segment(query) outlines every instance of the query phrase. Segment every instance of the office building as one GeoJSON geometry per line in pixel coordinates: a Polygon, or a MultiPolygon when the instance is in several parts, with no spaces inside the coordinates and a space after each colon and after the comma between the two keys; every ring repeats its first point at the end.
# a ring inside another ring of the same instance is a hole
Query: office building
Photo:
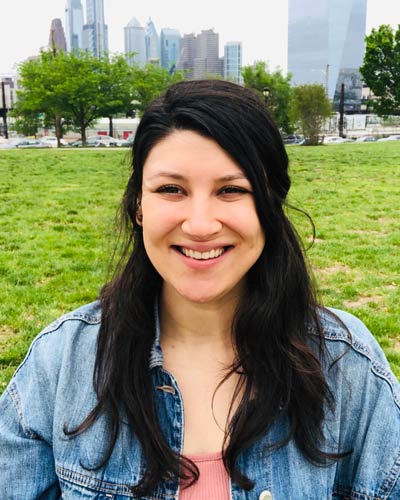
{"type": "Polygon", "coordinates": [[[194,60],[196,57],[197,43],[196,35],[193,33],[189,34],[184,34],[180,41],[180,56],[179,60],[178,69],[185,71],[186,78],[189,79],[193,78],[194,66],[194,60]]]}
{"type": "Polygon", "coordinates": [[[242,82],[241,70],[242,66],[242,42],[227,42],[224,47],[224,79],[234,82],[238,83],[242,82]]]}
{"type": "Polygon", "coordinates": [[[159,62],[161,58],[160,51],[160,38],[158,34],[153,21],[149,18],[146,24],[145,32],[146,48],[146,60],[153,63],[157,61],[159,62]]]}
{"type": "Polygon", "coordinates": [[[221,64],[222,62],[219,57],[219,34],[214,32],[212,28],[208,30],[202,30],[196,39],[196,55],[194,59],[194,70],[193,74],[195,79],[206,77],[208,75],[218,75],[222,76],[222,69],[221,64]]]}
{"type": "Polygon", "coordinates": [[[207,30],[203,30],[197,37],[194,33],[184,35],[181,39],[181,46],[179,64],[179,69],[186,71],[186,78],[190,78],[199,79],[214,75],[223,76],[223,58],[219,58],[219,35],[211,29],[207,30]]]}
{"type": "Polygon", "coordinates": [[[142,27],[138,20],[134,17],[124,28],[125,54],[129,54],[135,52],[135,56],[129,56],[128,61],[132,64],[136,64],[143,67],[147,60],[146,49],[146,35],[144,27],[142,27]]]}
{"type": "Polygon", "coordinates": [[[174,29],[164,28],[161,31],[161,66],[167,69],[172,72],[175,70],[179,60],[180,48],[180,32],[174,29]]]}
{"type": "Polygon", "coordinates": [[[61,20],[57,18],[52,20],[50,29],[49,40],[49,48],[54,51],[61,51],[66,52],[67,48],[66,40],[63,26],[61,20]]]}
{"type": "Polygon", "coordinates": [[[103,0],[86,0],[86,23],[83,27],[83,48],[91,52],[94,56],[99,57],[108,51],[108,29],[104,19],[104,5],[103,0]]]}
{"type": "Polygon", "coordinates": [[[68,0],[66,5],[65,12],[66,39],[68,51],[77,51],[82,49],[83,45],[82,37],[83,33],[83,27],[84,23],[83,10],[82,5],[80,0],[68,0]]]}
{"type": "Polygon", "coordinates": [[[337,109],[339,100],[341,83],[345,83],[345,111],[358,111],[361,101],[361,79],[358,69],[363,62],[367,0],[289,0],[288,60],[288,70],[292,75],[293,85],[312,83],[320,83],[324,85],[330,98],[337,109]]]}

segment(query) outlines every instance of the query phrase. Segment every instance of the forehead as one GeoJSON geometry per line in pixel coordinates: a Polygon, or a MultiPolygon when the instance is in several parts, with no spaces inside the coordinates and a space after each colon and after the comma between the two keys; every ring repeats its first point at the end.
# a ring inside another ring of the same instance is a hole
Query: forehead
{"type": "Polygon", "coordinates": [[[201,173],[202,175],[213,174],[217,176],[226,175],[235,175],[245,177],[241,167],[231,158],[227,152],[223,149],[213,140],[203,136],[195,132],[187,130],[176,130],[156,144],[151,150],[144,164],[143,176],[148,178],[161,173],[172,172],[183,175],[193,175],[201,173]]]}

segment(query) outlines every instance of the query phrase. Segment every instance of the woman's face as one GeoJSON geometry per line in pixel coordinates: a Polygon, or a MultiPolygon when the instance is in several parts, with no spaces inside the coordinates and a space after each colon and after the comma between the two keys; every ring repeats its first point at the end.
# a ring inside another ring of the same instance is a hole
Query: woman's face
{"type": "Polygon", "coordinates": [[[242,292],[245,275],[259,257],[265,244],[265,236],[257,215],[251,185],[240,168],[217,143],[194,132],[185,130],[174,132],[153,147],[144,165],[140,214],[142,218],[144,245],[149,258],[163,280],[163,293],[179,295],[192,302],[207,303],[238,298],[242,292]]]}

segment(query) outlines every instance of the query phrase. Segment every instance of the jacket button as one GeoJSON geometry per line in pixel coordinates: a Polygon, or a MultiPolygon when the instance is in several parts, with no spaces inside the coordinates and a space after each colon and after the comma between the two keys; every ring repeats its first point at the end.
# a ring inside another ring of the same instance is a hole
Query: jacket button
{"type": "Polygon", "coordinates": [[[259,500],[273,500],[273,497],[271,492],[267,490],[265,490],[261,492],[259,496],[259,500]]]}

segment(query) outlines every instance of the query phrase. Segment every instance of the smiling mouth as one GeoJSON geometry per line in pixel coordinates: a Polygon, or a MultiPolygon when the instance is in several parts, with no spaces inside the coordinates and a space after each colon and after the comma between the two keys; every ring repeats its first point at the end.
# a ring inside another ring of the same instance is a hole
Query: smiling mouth
{"type": "Polygon", "coordinates": [[[185,256],[197,260],[207,260],[214,259],[219,257],[228,250],[232,246],[221,247],[205,252],[196,251],[182,247],[178,246],[173,247],[185,256]]]}

